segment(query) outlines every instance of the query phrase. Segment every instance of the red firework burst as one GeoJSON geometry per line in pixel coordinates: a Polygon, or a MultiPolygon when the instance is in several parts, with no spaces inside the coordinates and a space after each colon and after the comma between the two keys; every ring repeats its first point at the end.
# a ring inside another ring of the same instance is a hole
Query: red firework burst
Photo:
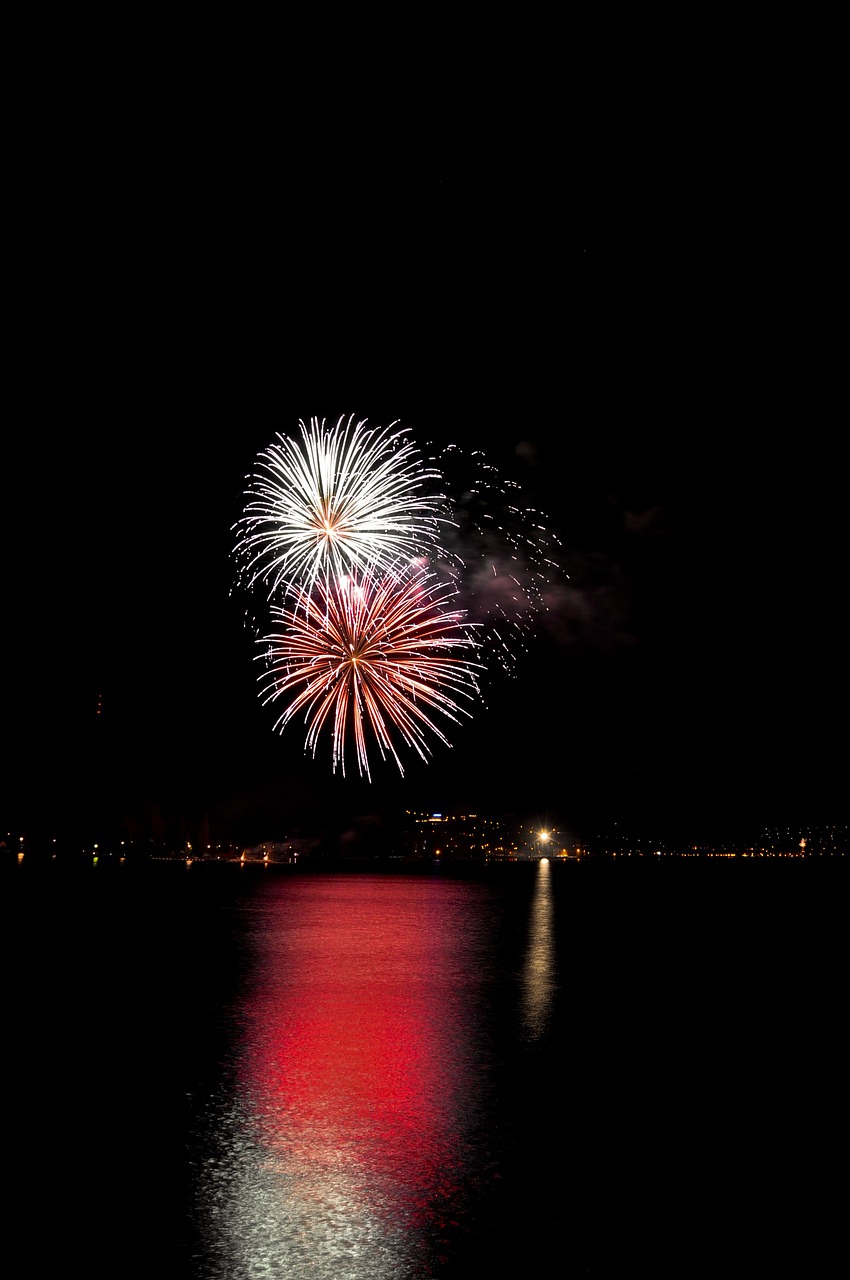
{"type": "Polygon", "coordinates": [[[274,727],[281,732],[302,711],[307,728],[306,746],[315,755],[322,731],[326,726],[332,740],[333,767],[345,772],[345,746],[353,739],[360,773],[371,780],[367,748],[367,727],[371,729],[383,759],[391,756],[404,774],[396,743],[405,743],[425,759],[429,756],[428,733],[451,745],[429,713],[436,712],[457,723],[460,716],[473,714],[460,700],[472,702],[480,696],[476,673],[481,667],[468,656],[479,648],[463,611],[445,608],[456,589],[438,581],[425,567],[415,565],[396,571],[369,570],[329,581],[322,579],[297,591],[292,607],[272,607],[280,627],[259,641],[267,667],[262,677],[261,697],[264,704],[290,698],[274,727]]]}

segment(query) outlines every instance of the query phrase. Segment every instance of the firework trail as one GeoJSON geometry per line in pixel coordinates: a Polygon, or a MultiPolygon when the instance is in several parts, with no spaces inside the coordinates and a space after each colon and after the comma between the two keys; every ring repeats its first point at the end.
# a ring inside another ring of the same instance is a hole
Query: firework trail
{"type": "Polygon", "coordinates": [[[560,542],[547,528],[545,514],[525,504],[519,483],[503,477],[480,449],[467,453],[454,444],[431,457],[448,496],[443,502],[443,534],[440,548],[434,552],[433,568],[441,577],[455,583],[467,608],[469,620],[475,623],[484,663],[514,677],[521,656],[526,650],[540,615],[547,613],[561,578],[566,577],[559,562],[560,542]]]}
{"type": "Polygon", "coordinates": [[[441,523],[447,520],[438,472],[424,465],[409,434],[395,422],[386,427],[372,428],[352,416],[340,417],[334,429],[326,428],[325,419],[311,418],[309,427],[300,420],[300,440],[282,435],[260,455],[243,515],[233,528],[238,532],[234,553],[245,585],[250,589],[261,583],[267,590],[267,598],[312,588],[320,579],[361,571],[367,565],[388,568],[402,558],[426,557],[438,546],[441,523]]]}
{"type": "Polygon", "coordinates": [[[451,745],[429,713],[437,712],[455,722],[471,712],[458,699],[475,702],[479,695],[477,676],[479,665],[466,655],[476,653],[477,643],[462,611],[444,608],[455,590],[419,564],[386,571],[374,561],[365,571],[334,578],[313,578],[305,587],[293,588],[293,606],[272,606],[279,628],[259,641],[266,664],[260,695],[263,703],[289,700],[274,727],[281,731],[302,712],[307,728],[306,747],[315,755],[323,729],[331,737],[333,768],[345,773],[345,747],[353,740],[359,772],[371,781],[366,733],[373,735],[383,760],[391,756],[404,775],[396,744],[413,748],[424,761],[430,756],[428,733],[451,745]]]}

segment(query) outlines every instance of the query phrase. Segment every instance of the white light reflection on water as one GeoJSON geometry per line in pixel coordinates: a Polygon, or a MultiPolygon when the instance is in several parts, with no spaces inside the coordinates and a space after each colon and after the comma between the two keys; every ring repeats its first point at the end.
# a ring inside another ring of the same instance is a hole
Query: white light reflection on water
{"type": "Polygon", "coordinates": [[[246,1026],[232,1086],[213,1106],[206,1127],[219,1136],[201,1172],[198,1199],[209,1280],[280,1276],[309,1280],[397,1280],[429,1276],[467,1228],[463,1223],[467,1198],[489,1174],[491,1134],[482,1134],[481,1108],[486,1095],[486,1044],[479,1018],[481,988],[491,970],[486,910],[469,913],[469,893],[487,894],[483,886],[403,876],[350,875],[283,879],[252,905],[254,968],[240,1013],[246,1026]]]}
{"type": "Polygon", "coordinates": [[[551,886],[551,869],[548,859],[541,859],[538,864],[530,921],[528,942],[522,974],[522,1023],[526,1037],[538,1039],[545,1033],[556,985],[554,935],[554,911],[551,886]]]}

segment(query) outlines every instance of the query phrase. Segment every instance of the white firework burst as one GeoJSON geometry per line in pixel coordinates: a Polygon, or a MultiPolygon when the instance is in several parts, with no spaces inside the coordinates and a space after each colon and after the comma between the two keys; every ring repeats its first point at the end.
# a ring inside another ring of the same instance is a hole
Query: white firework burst
{"type": "Polygon", "coordinates": [[[416,445],[397,421],[375,429],[351,415],[327,429],[324,419],[311,418],[309,426],[299,420],[300,438],[281,436],[259,456],[243,515],[234,527],[239,532],[234,551],[241,576],[249,588],[262,583],[271,597],[311,588],[321,578],[340,578],[369,564],[388,567],[401,559],[426,558],[439,547],[441,525],[445,523],[439,472],[423,465],[416,445]]]}

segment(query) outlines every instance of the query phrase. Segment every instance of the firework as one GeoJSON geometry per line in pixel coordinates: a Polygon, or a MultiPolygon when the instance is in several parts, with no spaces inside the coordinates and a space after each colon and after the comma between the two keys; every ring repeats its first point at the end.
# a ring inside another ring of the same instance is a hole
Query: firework
{"type": "Polygon", "coordinates": [[[274,726],[280,732],[302,712],[307,729],[306,746],[314,756],[324,729],[331,736],[333,767],[345,774],[345,747],[353,740],[359,772],[371,781],[366,737],[373,736],[383,759],[392,757],[403,776],[404,770],[397,748],[402,744],[415,750],[423,760],[430,756],[429,733],[451,745],[432,717],[435,712],[454,722],[471,713],[467,705],[478,698],[476,642],[462,610],[445,608],[456,592],[419,564],[386,570],[373,561],[365,571],[329,578],[313,578],[306,587],[293,588],[293,606],[272,606],[278,629],[259,641],[267,668],[262,677],[262,703],[289,700],[274,726]]]}
{"type": "Polygon", "coordinates": [[[524,501],[519,484],[503,477],[480,449],[466,454],[454,444],[423,458],[398,421],[377,430],[351,415],[330,428],[319,418],[299,422],[300,438],[281,435],[258,459],[234,546],[241,582],[253,600],[264,594],[254,626],[266,667],[259,696],[283,708],[274,726],[282,732],[297,717],[306,724],[306,745],[315,758],[320,742],[329,737],[334,771],[345,773],[346,749],[354,748],[359,772],[371,780],[369,753],[372,739],[384,760],[391,756],[403,775],[402,746],[427,759],[435,738],[449,746],[447,721],[459,722],[480,699],[484,673],[515,672],[540,615],[548,612],[558,593],[558,541],[546,528],[546,518],[524,501]]]}
{"type": "Polygon", "coordinates": [[[341,416],[334,429],[325,428],[325,419],[311,418],[309,427],[300,420],[300,440],[282,435],[260,455],[243,516],[233,528],[239,531],[234,551],[244,582],[250,588],[262,582],[271,597],[311,588],[320,578],[341,577],[370,565],[387,568],[402,558],[427,557],[439,542],[440,524],[446,521],[438,471],[424,465],[408,433],[395,422],[384,428],[367,428],[367,419],[355,423],[353,414],[346,420],[341,416]]]}
{"type": "Polygon", "coordinates": [[[432,566],[442,578],[454,582],[463,598],[470,620],[476,624],[482,659],[491,667],[497,667],[513,677],[540,615],[547,613],[565,575],[559,563],[560,541],[548,530],[546,515],[525,503],[520,484],[504,477],[480,449],[468,453],[451,444],[435,458],[446,494],[443,506],[443,539],[432,566]]]}

